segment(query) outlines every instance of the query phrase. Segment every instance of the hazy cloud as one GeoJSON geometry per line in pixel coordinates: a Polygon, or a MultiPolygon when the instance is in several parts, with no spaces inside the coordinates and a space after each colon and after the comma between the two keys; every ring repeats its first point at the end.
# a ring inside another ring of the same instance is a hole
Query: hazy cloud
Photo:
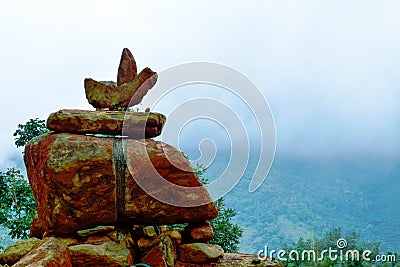
{"type": "MultiPolygon", "coordinates": [[[[2,167],[15,152],[12,134],[18,124],[35,117],[46,119],[49,114],[62,108],[91,109],[84,96],[83,79],[89,77],[100,80],[116,79],[119,57],[123,47],[129,47],[137,60],[139,69],[149,66],[157,71],[185,62],[196,61],[212,61],[228,65],[244,73],[261,88],[269,102],[276,121],[278,154],[306,155],[367,153],[376,154],[399,154],[400,119],[400,81],[398,73],[400,65],[400,20],[398,13],[400,1],[276,1],[173,1],[154,3],[134,1],[74,1],[4,2],[0,11],[1,33],[0,65],[2,100],[1,108],[0,163],[2,167]]],[[[196,130],[188,130],[182,133],[193,135],[196,130]]],[[[249,119],[249,128],[254,127],[249,119]]],[[[243,111],[244,118],[249,114],[243,111]]]]}

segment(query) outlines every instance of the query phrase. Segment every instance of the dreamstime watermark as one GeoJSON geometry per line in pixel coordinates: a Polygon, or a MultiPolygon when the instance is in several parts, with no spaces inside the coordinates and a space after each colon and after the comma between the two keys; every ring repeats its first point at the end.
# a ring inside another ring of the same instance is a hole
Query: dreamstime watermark
{"type": "MultiPolygon", "coordinates": [[[[156,170],[145,179],[134,174],[135,170],[128,165],[128,168],[136,182],[144,191],[159,201],[170,205],[182,207],[189,207],[205,205],[222,197],[234,188],[243,176],[249,162],[251,146],[249,139],[249,133],[258,132],[260,151],[256,168],[249,186],[249,192],[253,192],[259,188],[267,177],[273,161],[275,153],[276,140],[275,125],[271,110],[265,97],[259,88],[244,74],[232,68],[221,64],[205,62],[196,62],[178,65],[167,69],[159,73],[157,83],[147,94],[144,100],[146,107],[153,111],[160,101],[169,97],[176,90],[185,86],[185,96],[195,95],[196,90],[193,84],[200,86],[206,85],[216,87],[228,93],[245,105],[258,125],[249,127],[248,122],[239,115],[237,107],[213,95],[205,97],[192,97],[175,106],[173,111],[169,114],[161,136],[162,141],[179,149],[179,136],[183,128],[188,125],[191,121],[201,119],[211,121],[219,125],[227,134],[230,144],[230,160],[224,172],[210,183],[205,186],[212,199],[198,196],[204,195],[204,189],[200,187],[186,187],[175,184],[165,179],[156,170]],[[154,190],[154,185],[158,185],[158,188],[167,188],[173,193],[165,194],[159,190],[154,190]],[[193,196],[193,201],[188,202],[182,195],[193,196]]],[[[192,171],[192,169],[186,169],[174,159],[173,152],[170,156],[170,150],[161,146],[170,163],[183,171],[192,171]]],[[[213,161],[217,152],[200,151],[201,158],[197,161],[213,161]]],[[[216,151],[215,141],[206,138],[198,144],[199,150],[204,140],[213,142],[216,151]]],[[[125,154],[129,163],[130,146],[127,146],[125,154]]],[[[152,164],[148,157],[147,164],[152,164]]],[[[122,136],[128,136],[123,131],[122,136]]],[[[130,127],[122,127],[127,130],[130,127]]]]}
{"type": "Polygon", "coordinates": [[[269,250],[267,245],[264,246],[264,249],[258,251],[257,256],[259,260],[267,260],[268,258],[273,259],[275,258],[280,261],[306,261],[313,262],[322,261],[328,258],[329,260],[334,261],[338,260],[343,261],[355,261],[378,262],[396,262],[396,255],[390,254],[384,254],[373,256],[373,251],[369,250],[365,250],[361,252],[357,250],[353,249],[346,249],[347,245],[348,245],[346,239],[341,238],[337,240],[335,248],[330,247],[321,251],[317,251],[312,249],[308,250],[304,250],[300,252],[296,250],[292,250],[288,251],[282,249],[277,251],[277,250],[269,250]]]}

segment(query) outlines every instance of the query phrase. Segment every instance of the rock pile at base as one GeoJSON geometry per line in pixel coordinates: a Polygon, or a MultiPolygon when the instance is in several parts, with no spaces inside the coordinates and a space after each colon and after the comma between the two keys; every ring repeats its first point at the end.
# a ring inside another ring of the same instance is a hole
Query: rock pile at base
{"type": "Polygon", "coordinates": [[[118,73],[118,82],[98,82],[92,79],[85,79],[86,99],[98,110],[94,111],[76,110],[61,110],[50,115],[46,123],[51,132],[33,139],[25,148],[24,158],[31,187],[37,204],[38,216],[34,218],[31,228],[32,239],[18,242],[1,254],[0,263],[15,266],[131,266],[136,263],[146,263],[153,267],[196,266],[217,262],[225,255],[221,247],[208,244],[214,236],[209,220],[217,217],[218,212],[208,193],[182,153],[167,144],[151,139],[161,134],[166,117],[158,113],[125,111],[132,105],[138,104],[157,80],[157,74],[147,67],[138,74],[134,58],[128,49],[124,49],[118,73]],[[189,223],[183,230],[168,230],[166,224],[189,223]],[[182,203],[177,205],[167,203],[182,203]]]}
{"type": "Polygon", "coordinates": [[[138,262],[145,263],[152,267],[164,266],[169,267],[223,267],[227,266],[234,267],[283,267],[283,265],[275,260],[267,259],[261,261],[254,255],[224,253],[220,247],[202,243],[194,243],[184,244],[185,234],[190,232],[186,229],[174,230],[167,230],[166,226],[142,226],[136,225],[127,233],[121,233],[113,226],[101,226],[91,229],[79,231],[72,237],[46,237],[41,240],[33,238],[28,240],[19,241],[5,250],[4,255],[0,255],[0,267],[7,266],[19,267],[26,266],[36,267],[40,266],[53,267],[59,266],[68,267],[76,266],[81,267],[118,266],[133,266],[138,262]]]}

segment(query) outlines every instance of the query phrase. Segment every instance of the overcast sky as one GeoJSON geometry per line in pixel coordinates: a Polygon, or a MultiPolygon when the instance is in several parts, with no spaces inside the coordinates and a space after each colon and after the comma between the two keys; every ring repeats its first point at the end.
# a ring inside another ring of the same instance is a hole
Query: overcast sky
{"type": "MultiPolygon", "coordinates": [[[[158,72],[177,64],[195,61],[209,61],[224,64],[242,72],[259,86],[269,103],[276,122],[277,138],[277,153],[301,156],[336,156],[366,154],[394,157],[400,154],[400,16],[400,1],[337,0],[333,1],[278,0],[272,1],[97,1],[1,1],[0,18],[0,65],[2,102],[0,106],[0,169],[5,169],[20,151],[15,149],[13,135],[17,125],[35,117],[46,119],[49,114],[63,108],[91,109],[84,96],[83,79],[89,77],[99,80],[115,80],[121,51],[125,47],[130,48],[138,64],[138,70],[148,66],[158,72]]],[[[192,94],[187,90],[181,94],[192,94]]],[[[198,132],[187,130],[191,134],[198,132]]]]}

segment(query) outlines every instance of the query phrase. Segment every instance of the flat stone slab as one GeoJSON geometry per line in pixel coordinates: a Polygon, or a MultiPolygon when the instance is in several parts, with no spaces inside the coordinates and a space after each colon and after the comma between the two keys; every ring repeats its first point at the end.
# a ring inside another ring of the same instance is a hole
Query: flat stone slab
{"type": "Polygon", "coordinates": [[[99,111],[75,110],[69,110],[65,109],[51,114],[47,121],[47,127],[51,130],[57,132],[84,134],[89,134],[122,135],[122,132],[130,138],[138,139],[147,138],[152,138],[160,135],[166,120],[166,118],[163,114],[157,113],[114,111],[99,111]]]}

